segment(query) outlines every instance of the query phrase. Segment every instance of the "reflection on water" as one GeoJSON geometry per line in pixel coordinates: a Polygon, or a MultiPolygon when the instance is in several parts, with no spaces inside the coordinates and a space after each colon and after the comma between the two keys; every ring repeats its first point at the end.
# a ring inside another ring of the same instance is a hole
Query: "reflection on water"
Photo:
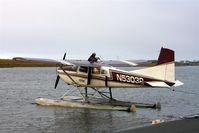
{"type": "Polygon", "coordinates": [[[137,113],[132,113],[117,111],[105,111],[99,110],[79,109],[52,107],[43,107],[32,104],[37,97],[51,98],[59,98],[66,90],[67,86],[62,82],[58,85],[57,90],[53,89],[56,76],[55,69],[53,68],[8,68],[0,69],[0,108],[0,132],[33,132],[37,133],[44,132],[112,132],[128,128],[132,128],[147,125],[154,119],[172,120],[186,115],[195,114],[199,114],[199,92],[197,80],[199,77],[199,67],[177,67],[177,78],[185,83],[185,85],[175,89],[177,91],[172,91],[168,89],[158,88],[128,89],[113,89],[113,96],[121,100],[134,101],[139,102],[154,103],[158,101],[162,104],[162,109],[159,111],[151,109],[137,109],[137,113]]]}

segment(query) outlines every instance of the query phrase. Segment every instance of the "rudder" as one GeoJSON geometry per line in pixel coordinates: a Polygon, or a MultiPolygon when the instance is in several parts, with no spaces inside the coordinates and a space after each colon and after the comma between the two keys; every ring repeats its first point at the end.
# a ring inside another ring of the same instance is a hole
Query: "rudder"
{"type": "Polygon", "coordinates": [[[175,60],[175,52],[173,50],[166,48],[164,48],[162,47],[158,58],[157,65],[164,64],[165,63],[174,62],[175,60]]]}

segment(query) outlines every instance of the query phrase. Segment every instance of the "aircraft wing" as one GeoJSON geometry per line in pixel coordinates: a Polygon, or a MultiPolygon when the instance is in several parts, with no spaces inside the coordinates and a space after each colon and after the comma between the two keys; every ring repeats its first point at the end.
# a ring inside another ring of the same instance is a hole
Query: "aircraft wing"
{"type": "Polygon", "coordinates": [[[154,66],[158,63],[157,62],[156,60],[110,60],[108,61],[102,61],[106,64],[114,67],[141,67],[154,66]]]}
{"type": "Polygon", "coordinates": [[[108,61],[102,61],[106,64],[114,67],[134,67],[138,65],[138,64],[132,61],[124,60],[110,60],[108,61]]]}
{"type": "Polygon", "coordinates": [[[133,67],[137,66],[137,64],[133,62],[129,61],[122,61],[116,60],[100,61],[92,63],[88,62],[90,61],[84,60],[67,60],[67,61],[72,63],[73,64],[80,66],[85,66],[96,67],[107,66],[111,67],[109,66],[116,67],[133,67]]]}
{"type": "Polygon", "coordinates": [[[33,58],[19,57],[14,57],[13,60],[18,61],[25,61],[29,62],[30,61],[35,62],[48,63],[58,65],[74,65],[72,64],[71,63],[64,60],[59,60],[49,59],[37,58],[33,58]]]}
{"type": "Polygon", "coordinates": [[[95,67],[107,66],[107,64],[105,64],[102,62],[98,62],[90,63],[89,61],[85,60],[65,60],[69,62],[70,62],[70,63],[78,66],[82,66],[95,67]]]}
{"type": "Polygon", "coordinates": [[[38,58],[34,58],[18,57],[14,57],[13,60],[18,61],[25,61],[29,62],[30,61],[35,62],[48,63],[58,65],[58,66],[63,65],[74,65],[81,66],[96,67],[107,66],[111,67],[109,66],[116,67],[134,67],[138,65],[132,61],[126,61],[116,60],[100,61],[92,63],[88,62],[90,61],[84,60],[62,60],[48,59],[38,58]]]}
{"type": "Polygon", "coordinates": [[[107,64],[105,64],[102,62],[90,63],[89,61],[85,60],[61,60],[49,59],[39,58],[35,58],[19,57],[14,57],[13,60],[17,61],[32,62],[36,62],[45,63],[54,64],[59,66],[64,65],[74,65],[81,66],[96,67],[107,66],[107,64]]]}

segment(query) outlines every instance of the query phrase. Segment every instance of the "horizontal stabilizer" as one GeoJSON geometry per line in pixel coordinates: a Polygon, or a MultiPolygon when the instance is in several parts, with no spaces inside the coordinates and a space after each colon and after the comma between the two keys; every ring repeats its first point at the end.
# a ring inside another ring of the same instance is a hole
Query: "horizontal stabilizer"
{"type": "Polygon", "coordinates": [[[172,86],[176,86],[175,87],[183,85],[185,83],[180,82],[182,81],[176,80],[174,85],[172,86]]]}
{"type": "Polygon", "coordinates": [[[158,81],[153,81],[151,82],[146,82],[147,84],[153,87],[168,87],[169,89],[170,86],[164,82],[158,81]]]}

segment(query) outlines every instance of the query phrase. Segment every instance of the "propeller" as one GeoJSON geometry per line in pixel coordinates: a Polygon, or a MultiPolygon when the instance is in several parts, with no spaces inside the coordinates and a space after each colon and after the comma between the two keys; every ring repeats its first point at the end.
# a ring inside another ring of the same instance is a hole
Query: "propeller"
{"type": "Polygon", "coordinates": [[[63,60],[65,60],[66,54],[66,52],[63,57],[63,60]]]}
{"type": "Polygon", "coordinates": [[[56,79],[55,86],[55,90],[57,86],[60,78],[59,74],[56,79]]]}
{"type": "MultiPolygon", "coordinates": [[[[58,74],[57,76],[55,84],[55,87],[54,88],[56,89],[60,79],[60,76],[58,74]]],[[[66,56],[66,52],[63,57],[63,60],[65,60],[66,56]]],[[[61,69],[62,67],[64,65],[61,65],[61,69]]]]}

